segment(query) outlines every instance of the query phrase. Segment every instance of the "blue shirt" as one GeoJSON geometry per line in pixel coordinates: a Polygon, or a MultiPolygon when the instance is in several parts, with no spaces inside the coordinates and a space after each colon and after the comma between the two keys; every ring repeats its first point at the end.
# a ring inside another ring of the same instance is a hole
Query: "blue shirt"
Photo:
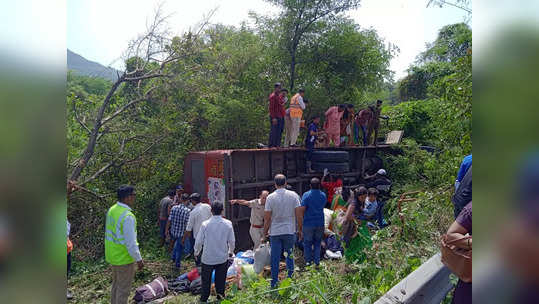
{"type": "Polygon", "coordinates": [[[368,217],[373,217],[375,214],[378,208],[378,202],[376,201],[372,202],[368,201],[368,197],[365,202],[365,207],[363,210],[363,214],[368,217]]]}
{"type": "Polygon", "coordinates": [[[313,189],[308,191],[303,194],[301,206],[307,207],[304,214],[303,225],[305,227],[324,227],[324,214],[323,210],[326,204],[327,200],[325,193],[317,189],[313,189]]]}
{"type": "Polygon", "coordinates": [[[317,126],[314,122],[309,125],[309,126],[306,138],[306,143],[305,143],[307,147],[314,147],[317,137],[318,136],[314,136],[310,135],[311,131],[317,132],[317,126]]]}
{"type": "Polygon", "coordinates": [[[455,179],[459,182],[461,182],[465,175],[468,170],[472,164],[472,155],[470,154],[464,158],[462,162],[459,170],[457,175],[457,179],[455,179]]]}

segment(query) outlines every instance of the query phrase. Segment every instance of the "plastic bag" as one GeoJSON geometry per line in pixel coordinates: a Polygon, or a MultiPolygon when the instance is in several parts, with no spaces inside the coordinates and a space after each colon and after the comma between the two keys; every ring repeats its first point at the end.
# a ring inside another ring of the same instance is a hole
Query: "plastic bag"
{"type": "Polygon", "coordinates": [[[247,286],[249,286],[252,282],[257,280],[257,274],[255,273],[253,265],[249,264],[245,265],[241,265],[241,279],[242,285],[247,286]]]}
{"type": "Polygon", "coordinates": [[[236,258],[238,258],[244,260],[249,264],[253,264],[254,262],[254,254],[252,250],[249,250],[245,252],[239,252],[236,254],[236,258]]]}
{"type": "Polygon", "coordinates": [[[228,268],[227,273],[227,278],[230,277],[235,276],[237,273],[237,269],[235,265],[232,265],[228,268]]]}
{"type": "Polygon", "coordinates": [[[271,264],[271,260],[270,249],[269,245],[267,243],[265,244],[261,244],[254,254],[254,264],[253,266],[255,273],[259,274],[263,271],[264,267],[271,264]]]}

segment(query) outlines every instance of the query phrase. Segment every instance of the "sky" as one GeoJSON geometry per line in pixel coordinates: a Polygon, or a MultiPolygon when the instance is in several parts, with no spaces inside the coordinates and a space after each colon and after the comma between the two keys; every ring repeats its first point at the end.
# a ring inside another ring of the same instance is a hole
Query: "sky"
{"type": "MultiPolygon", "coordinates": [[[[145,30],[146,25],[160,1],[138,0],[95,0],[89,1],[67,0],[67,48],[90,60],[118,68],[122,66],[121,56],[129,41],[145,30]]],[[[417,55],[425,49],[425,45],[435,39],[440,28],[445,25],[465,21],[465,11],[451,7],[426,7],[428,0],[362,0],[359,9],[348,11],[347,15],[355,20],[363,28],[374,28],[385,41],[399,47],[400,53],[391,60],[390,67],[395,73],[395,80],[406,75],[406,70],[415,59],[417,55]]],[[[163,8],[166,13],[171,15],[169,21],[171,30],[178,34],[194,26],[213,8],[218,8],[210,22],[237,25],[247,20],[249,11],[267,15],[276,15],[279,9],[261,0],[209,0],[187,1],[165,1],[163,8]]]]}

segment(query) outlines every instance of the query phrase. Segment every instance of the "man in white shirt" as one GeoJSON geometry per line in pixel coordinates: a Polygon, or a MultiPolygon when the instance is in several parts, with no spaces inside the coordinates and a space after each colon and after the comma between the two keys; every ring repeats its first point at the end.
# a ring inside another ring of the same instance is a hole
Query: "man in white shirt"
{"type": "Polygon", "coordinates": [[[218,300],[225,298],[225,283],[228,266],[228,260],[229,254],[233,253],[235,245],[235,240],[233,227],[231,221],[222,218],[223,204],[218,202],[212,204],[211,208],[212,216],[210,219],[203,222],[196,237],[194,252],[196,256],[201,255],[201,276],[202,284],[201,303],[205,303],[208,299],[210,292],[212,272],[215,270],[215,287],[218,300]],[[201,254],[202,248],[205,248],[201,254]]]}
{"type": "MultiPolygon", "coordinates": [[[[185,240],[189,238],[193,235],[195,239],[195,242],[201,226],[203,222],[211,218],[212,214],[211,212],[211,208],[208,204],[200,202],[201,198],[200,194],[196,193],[192,193],[190,197],[191,202],[194,204],[194,208],[190,213],[185,233],[183,234],[182,241],[182,245],[185,245],[185,240]]],[[[198,267],[200,264],[200,259],[195,257],[195,262],[198,267]]]]}
{"type": "Polygon", "coordinates": [[[271,276],[272,278],[271,287],[275,288],[278,282],[279,266],[281,252],[284,251],[288,272],[288,276],[291,277],[294,270],[294,262],[292,254],[295,242],[296,222],[298,226],[298,233],[299,239],[302,239],[302,224],[300,208],[300,200],[299,195],[292,191],[286,189],[286,177],[282,174],[277,174],[274,179],[276,190],[267,197],[265,206],[264,227],[264,236],[261,242],[265,242],[269,232],[271,251],[271,276]]]}
{"type": "Polygon", "coordinates": [[[134,187],[127,185],[122,185],[117,189],[118,202],[108,210],[106,220],[105,243],[105,256],[106,260],[112,267],[112,273],[111,304],[127,304],[132,282],[135,274],[135,261],[138,266],[138,270],[142,270],[144,264],[142,260],[137,240],[136,225],[136,220],[131,208],[133,207],[135,200],[135,191],[134,187]]]}

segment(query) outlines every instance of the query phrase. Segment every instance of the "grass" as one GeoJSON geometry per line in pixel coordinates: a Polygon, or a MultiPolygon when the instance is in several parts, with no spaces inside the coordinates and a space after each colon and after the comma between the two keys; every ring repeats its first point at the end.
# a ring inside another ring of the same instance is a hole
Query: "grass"
{"type": "MultiPolygon", "coordinates": [[[[269,292],[269,278],[261,278],[240,290],[233,286],[227,292],[227,299],[223,303],[357,303],[365,304],[372,303],[438,251],[438,238],[452,222],[452,206],[450,200],[450,189],[437,189],[420,193],[417,201],[405,203],[402,212],[405,222],[401,222],[396,207],[396,198],[390,200],[387,204],[392,225],[378,231],[371,231],[374,244],[373,249],[367,252],[367,260],[361,264],[345,264],[344,260],[336,261],[324,261],[320,270],[296,271],[293,279],[282,284],[287,285],[276,293],[269,292]]],[[[74,262],[73,273],[69,280],[69,287],[76,297],[72,303],[109,303],[111,276],[110,270],[102,259],[92,263],[74,262]]],[[[133,289],[149,282],[159,275],[168,279],[176,277],[194,267],[192,260],[183,262],[181,271],[175,269],[164,248],[157,248],[157,241],[153,239],[141,246],[146,265],[142,272],[137,272],[133,289]]],[[[195,303],[200,297],[187,294],[182,294],[164,303],[172,304],[195,303]]],[[[301,266],[301,254],[296,254],[296,263],[301,266]]]]}

